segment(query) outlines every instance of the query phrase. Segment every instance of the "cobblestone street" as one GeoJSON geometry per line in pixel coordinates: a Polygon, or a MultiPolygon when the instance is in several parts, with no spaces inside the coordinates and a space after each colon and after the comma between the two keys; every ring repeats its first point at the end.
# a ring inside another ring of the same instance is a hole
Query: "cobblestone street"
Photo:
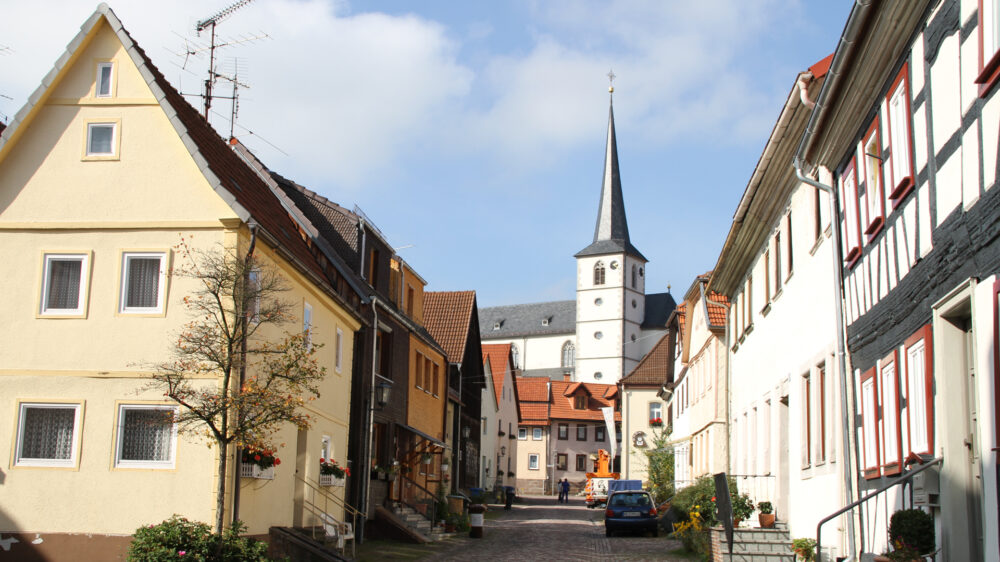
{"type": "MultiPolygon", "coordinates": [[[[587,509],[582,499],[574,497],[569,504],[558,504],[554,497],[528,496],[506,513],[502,512],[502,506],[490,506],[490,510],[501,510],[499,518],[486,520],[484,539],[473,539],[465,535],[453,537],[434,544],[417,548],[426,549],[426,556],[419,555],[416,548],[407,550],[408,558],[437,561],[478,560],[486,561],[527,560],[631,560],[688,560],[677,553],[680,543],[661,536],[657,538],[636,535],[605,538],[602,510],[587,509]]],[[[365,560],[394,559],[392,551],[383,551],[379,557],[363,556],[365,560]]]]}

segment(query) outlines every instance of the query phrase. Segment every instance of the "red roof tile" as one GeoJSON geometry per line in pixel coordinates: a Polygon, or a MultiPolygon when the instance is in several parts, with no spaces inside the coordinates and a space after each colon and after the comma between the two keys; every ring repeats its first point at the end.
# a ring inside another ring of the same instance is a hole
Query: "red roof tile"
{"type": "Polygon", "coordinates": [[[547,403],[520,402],[519,409],[521,416],[521,424],[529,424],[532,422],[541,422],[546,426],[549,421],[549,408],[547,403]]]}
{"type": "Polygon", "coordinates": [[[459,363],[463,361],[472,320],[472,314],[476,304],[476,298],[475,291],[456,291],[452,292],[424,292],[423,315],[424,325],[433,338],[438,342],[447,354],[449,363],[459,363]]]}
{"type": "Polygon", "coordinates": [[[727,297],[721,294],[712,291],[708,293],[708,301],[706,302],[710,324],[714,326],[725,326],[726,320],[726,313],[728,308],[729,302],[727,297]]]}
{"type": "Polygon", "coordinates": [[[630,374],[621,380],[622,386],[654,386],[658,387],[666,382],[668,363],[673,360],[673,355],[669,345],[669,333],[663,335],[650,351],[637,365],[630,374]]]}
{"type": "Polygon", "coordinates": [[[548,403],[549,399],[548,379],[544,378],[529,378],[519,377],[515,379],[518,392],[521,402],[539,402],[548,403]]]}
{"type": "Polygon", "coordinates": [[[817,79],[824,77],[827,73],[831,65],[834,54],[832,53],[807,69],[817,79]]]}
{"type": "Polygon", "coordinates": [[[498,405],[501,401],[502,395],[502,390],[504,383],[504,374],[509,371],[510,363],[510,356],[511,344],[482,344],[483,362],[490,361],[494,391],[498,405]]]}
{"type": "MultiPolygon", "coordinates": [[[[614,406],[614,399],[605,398],[610,386],[616,388],[616,386],[596,383],[574,383],[563,381],[552,381],[552,399],[550,413],[550,419],[603,421],[604,417],[601,408],[614,406]],[[585,390],[590,395],[587,401],[587,409],[583,410],[574,409],[574,395],[585,390]],[[575,388],[575,392],[567,396],[566,391],[571,386],[575,388]]],[[[620,414],[616,411],[616,419],[620,419],[620,414]]]]}

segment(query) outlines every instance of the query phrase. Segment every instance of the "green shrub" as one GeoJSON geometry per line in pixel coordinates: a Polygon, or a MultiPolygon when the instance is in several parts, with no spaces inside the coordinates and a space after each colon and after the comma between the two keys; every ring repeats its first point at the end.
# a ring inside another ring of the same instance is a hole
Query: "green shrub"
{"type": "Polygon", "coordinates": [[[897,510],[890,519],[889,534],[890,542],[895,550],[911,549],[922,555],[927,555],[935,549],[935,531],[933,517],[928,513],[920,509],[897,510]]]}
{"type": "Polygon", "coordinates": [[[266,544],[251,538],[240,537],[240,533],[246,529],[243,523],[238,522],[222,534],[221,538],[213,533],[211,528],[208,524],[192,521],[177,515],[159,524],[141,527],[135,531],[128,553],[128,560],[138,562],[194,561],[207,562],[268,561],[266,544]]]}
{"type": "MultiPolygon", "coordinates": [[[[716,495],[714,478],[710,476],[704,476],[697,479],[693,484],[678,491],[671,502],[672,507],[676,507],[678,511],[685,513],[695,512],[699,514],[702,525],[706,527],[712,527],[719,524],[716,511],[716,495]]],[[[739,516],[747,514],[740,519],[746,519],[753,512],[753,503],[748,496],[740,496],[735,479],[729,478],[730,501],[734,509],[734,515],[739,516]]]]}
{"type": "Polygon", "coordinates": [[[799,538],[792,541],[792,550],[794,551],[798,558],[805,562],[813,562],[815,558],[816,541],[811,538],[799,538]]]}

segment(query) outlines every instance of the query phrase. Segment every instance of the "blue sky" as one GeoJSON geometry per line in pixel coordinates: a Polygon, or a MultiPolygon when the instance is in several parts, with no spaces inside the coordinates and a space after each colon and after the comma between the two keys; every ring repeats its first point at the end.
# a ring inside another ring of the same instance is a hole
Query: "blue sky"
{"type": "MultiPolygon", "coordinates": [[[[598,203],[608,107],[607,71],[614,68],[616,122],[623,189],[633,244],[649,258],[647,291],[659,293],[671,285],[678,299],[697,275],[713,268],[738,202],[797,73],[833,51],[852,3],[844,1],[768,0],[716,0],[697,2],[662,0],[516,0],[508,2],[257,0],[218,25],[223,39],[265,32],[271,39],[220,50],[221,70],[232,69],[238,57],[241,77],[252,86],[242,94],[237,134],[268,166],[350,208],[358,204],[434,290],[476,289],[481,306],[575,298],[575,253],[591,242],[598,203]]],[[[0,68],[5,76],[0,91],[0,114],[15,114],[97,4],[75,0],[55,0],[8,5],[5,22],[46,22],[3,29],[0,42],[0,68]]],[[[108,3],[161,70],[182,92],[198,90],[208,59],[175,55],[200,41],[193,32],[194,23],[231,4],[232,0],[180,0],[166,4],[132,0],[108,3]]],[[[228,103],[219,100],[212,124],[228,135],[228,103]]]]}

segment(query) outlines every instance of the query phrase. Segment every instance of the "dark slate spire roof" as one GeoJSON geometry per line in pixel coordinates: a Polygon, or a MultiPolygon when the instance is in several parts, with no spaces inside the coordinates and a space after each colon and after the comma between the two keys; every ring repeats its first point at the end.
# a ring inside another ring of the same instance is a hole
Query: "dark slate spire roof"
{"type": "Polygon", "coordinates": [[[609,108],[609,115],[607,141],[601,196],[593,243],[577,253],[576,257],[617,253],[625,253],[645,261],[646,259],[630,242],[621,185],[615,131],[612,98],[609,108]]]}

